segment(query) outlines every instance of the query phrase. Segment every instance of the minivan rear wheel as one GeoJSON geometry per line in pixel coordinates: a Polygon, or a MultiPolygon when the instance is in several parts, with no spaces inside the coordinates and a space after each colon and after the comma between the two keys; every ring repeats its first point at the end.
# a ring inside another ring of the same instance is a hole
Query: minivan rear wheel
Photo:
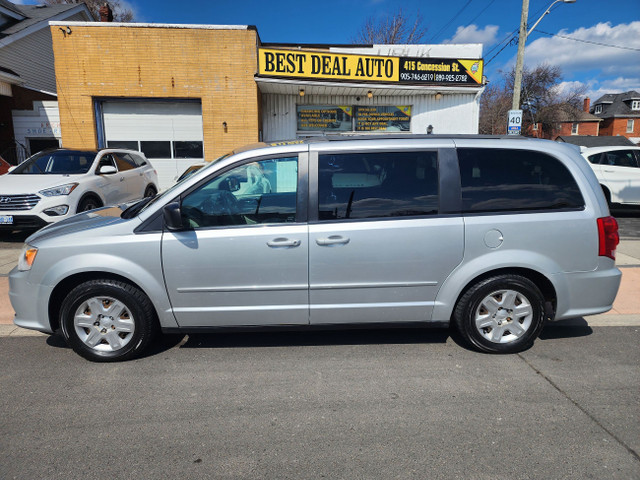
{"type": "Polygon", "coordinates": [[[62,302],[60,320],[63,336],[74,351],[85,358],[97,362],[105,362],[125,360],[135,357],[148,346],[156,330],[156,322],[155,311],[148,297],[137,288],[127,283],[110,279],[99,279],[85,282],[72,289],[62,302]]]}
{"type": "Polygon", "coordinates": [[[522,276],[509,274],[496,276],[482,280],[470,287],[459,300],[454,312],[453,323],[460,334],[469,345],[481,351],[493,353],[515,353],[530,347],[539,334],[544,325],[545,318],[544,309],[544,298],[538,287],[531,280],[522,276]]]}

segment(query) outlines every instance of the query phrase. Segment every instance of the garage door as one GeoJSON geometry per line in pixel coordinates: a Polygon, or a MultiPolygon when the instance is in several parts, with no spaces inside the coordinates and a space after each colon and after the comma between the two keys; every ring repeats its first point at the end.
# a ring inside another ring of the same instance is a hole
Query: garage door
{"type": "Polygon", "coordinates": [[[166,189],[174,183],[175,177],[193,163],[202,162],[204,158],[203,149],[202,111],[200,102],[184,101],[122,101],[108,100],[101,103],[105,145],[109,148],[128,148],[142,151],[157,170],[161,189],[166,189]]]}

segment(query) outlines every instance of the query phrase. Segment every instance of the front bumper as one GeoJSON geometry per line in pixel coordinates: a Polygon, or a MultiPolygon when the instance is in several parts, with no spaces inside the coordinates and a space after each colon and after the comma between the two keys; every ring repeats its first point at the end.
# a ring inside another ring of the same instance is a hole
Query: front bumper
{"type": "MultiPolygon", "coordinates": [[[[22,215],[10,214],[13,218],[13,223],[9,224],[0,223],[0,229],[5,230],[35,229],[39,229],[51,223],[46,221],[40,217],[35,215],[22,215]]],[[[4,215],[6,214],[0,211],[0,215],[4,215]]]]}
{"type": "Polygon", "coordinates": [[[28,282],[29,271],[19,271],[16,266],[9,274],[9,298],[15,312],[14,323],[18,326],[28,329],[49,333],[54,333],[49,321],[48,308],[48,301],[53,288],[43,285],[33,285],[28,282]]]}

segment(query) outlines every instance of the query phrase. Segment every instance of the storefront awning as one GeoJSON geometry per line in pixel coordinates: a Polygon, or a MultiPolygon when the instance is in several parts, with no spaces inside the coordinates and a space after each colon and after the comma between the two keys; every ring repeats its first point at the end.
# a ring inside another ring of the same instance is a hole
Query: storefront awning
{"type": "Polygon", "coordinates": [[[339,82],[297,79],[286,79],[255,76],[254,78],[261,92],[265,93],[287,95],[299,95],[300,90],[304,89],[305,95],[366,95],[370,90],[373,94],[388,95],[434,95],[438,93],[470,93],[474,94],[483,90],[484,86],[453,86],[431,85],[407,85],[391,84],[339,82]]]}

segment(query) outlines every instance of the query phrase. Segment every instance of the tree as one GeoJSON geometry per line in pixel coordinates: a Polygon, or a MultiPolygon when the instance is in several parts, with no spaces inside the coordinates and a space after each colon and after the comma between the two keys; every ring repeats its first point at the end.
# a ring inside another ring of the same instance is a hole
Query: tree
{"type": "Polygon", "coordinates": [[[85,3],[88,8],[93,15],[95,19],[100,19],[99,9],[107,3],[111,7],[113,14],[113,22],[133,22],[134,18],[133,10],[122,6],[120,0],[110,0],[109,2],[105,2],[105,0],[43,0],[45,4],[49,5],[64,4],[72,4],[85,3]]]}
{"type": "Polygon", "coordinates": [[[418,12],[413,20],[406,15],[401,8],[397,12],[390,14],[385,14],[380,20],[370,16],[360,30],[353,39],[353,43],[368,44],[417,44],[421,42],[426,33],[426,29],[422,25],[423,20],[421,14],[418,12]]]}
{"type": "MultiPolygon", "coordinates": [[[[538,136],[546,138],[553,138],[560,122],[576,119],[581,110],[582,100],[587,87],[562,88],[562,73],[560,67],[543,64],[531,70],[524,68],[520,104],[523,111],[522,128],[522,133],[532,132],[534,123],[538,125],[538,136]]],[[[487,134],[506,134],[506,129],[508,112],[511,108],[515,73],[512,68],[511,72],[503,73],[501,84],[488,86],[480,99],[480,133],[487,134]]]]}

